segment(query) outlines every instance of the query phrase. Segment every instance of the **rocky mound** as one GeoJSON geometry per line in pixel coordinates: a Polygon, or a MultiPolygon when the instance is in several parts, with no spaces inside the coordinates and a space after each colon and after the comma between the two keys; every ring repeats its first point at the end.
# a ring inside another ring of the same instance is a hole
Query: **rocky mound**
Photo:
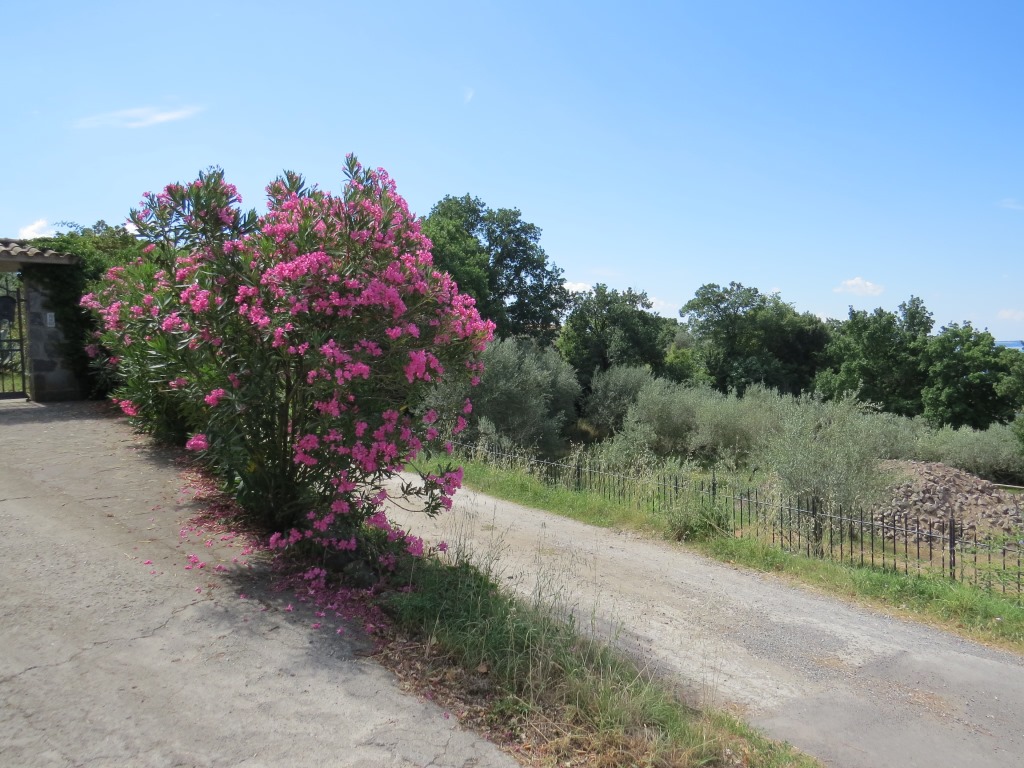
{"type": "Polygon", "coordinates": [[[891,488],[890,501],[875,512],[875,519],[890,525],[895,521],[901,527],[904,523],[909,527],[945,533],[951,514],[968,538],[986,539],[1001,535],[1024,536],[1024,496],[1008,492],[985,480],[964,471],[939,463],[912,461],[891,461],[884,464],[905,477],[891,488]]]}

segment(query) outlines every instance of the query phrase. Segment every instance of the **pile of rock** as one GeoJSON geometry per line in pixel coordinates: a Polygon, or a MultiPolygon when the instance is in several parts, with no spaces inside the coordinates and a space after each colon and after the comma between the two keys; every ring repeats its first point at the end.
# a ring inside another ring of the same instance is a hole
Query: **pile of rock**
{"type": "Polygon", "coordinates": [[[927,539],[929,531],[944,536],[952,518],[956,521],[957,533],[968,539],[986,540],[1005,536],[1024,539],[1024,497],[1001,489],[992,483],[966,472],[938,463],[912,461],[886,462],[887,467],[901,473],[904,478],[892,487],[889,502],[874,510],[874,520],[888,529],[887,538],[902,537],[904,528],[921,533],[910,533],[910,541],[927,539]]]}

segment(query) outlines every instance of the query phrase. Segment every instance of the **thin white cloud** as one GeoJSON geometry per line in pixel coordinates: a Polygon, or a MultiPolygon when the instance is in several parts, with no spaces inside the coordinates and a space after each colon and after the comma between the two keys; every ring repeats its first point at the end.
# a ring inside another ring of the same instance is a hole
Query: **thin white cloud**
{"type": "Polygon", "coordinates": [[[126,128],[143,128],[164,123],[186,119],[199,113],[202,108],[195,106],[189,106],[175,110],[163,110],[153,107],[141,107],[109,112],[80,119],[74,124],[78,128],[92,128],[103,127],[126,128]]]}
{"type": "Polygon", "coordinates": [[[18,230],[18,239],[31,239],[51,235],[55,232],[45,219],[40,219],[18,230]]]}
{"type": "Polygon", "coordinates": [[[471,87],[466,87],[464,90],[464,103],[468,103],[472,101],[475,95],[475,89],[471,87]]]}
{"type": "Polygon", "coordinates": [[[572,293],[583,293],[592,290],[592,285],[581,282],[565,282],[564,285],[567,290],[572,293]]]}
{"type": "Polygon", "coordinates": [[[1021,322],[1024,322],[1024,310],[1010,309],[1002,309],[998,311],[997,315],[999,319],[1021,322]]]}
{"type": "Polygon", "coordinates": [[[652,296],[648,298],[652,304],[652,311],[657,314],[663,317],[677,317],[681,305],[673,303],[652,296]]]}
{"type": "Polygon", "coordinates": [[[1004,198],[998,203],[999,207],[1012,210],[1024,211],[1024,202],[1018,200],[1014,198],[1004,198]]]}
{"type": "Polygon", "coordinates": [[[840,285],[832,290],[837,293],[848,293],[861,296],[877,296],[884,292],[884,286],[873,283],[859,276],[854,278],[843,281],[840,285]]]}

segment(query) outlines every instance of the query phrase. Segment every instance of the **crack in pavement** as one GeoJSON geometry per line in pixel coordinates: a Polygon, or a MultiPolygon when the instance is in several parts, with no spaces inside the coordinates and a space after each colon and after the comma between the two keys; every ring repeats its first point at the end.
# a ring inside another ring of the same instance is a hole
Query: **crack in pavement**
{"type": "Polygon", "coordinates": [[[115,637],[92,641],[89,646],[79,649],[64,660],[42,664],[33,665],[19,671],[0,678],[0,685],[5,684],[34,671],[59,668],[77,661],[80,657],[101,647],[109,646],[115,643],[122,643],[127,644],[152,637],[167,626],[178,614],[204,601],[200,600],[194,600],[186,605],[173,609],[171,613],[165,620],[155,627],[140,634],[124,637],[115,637]]]}

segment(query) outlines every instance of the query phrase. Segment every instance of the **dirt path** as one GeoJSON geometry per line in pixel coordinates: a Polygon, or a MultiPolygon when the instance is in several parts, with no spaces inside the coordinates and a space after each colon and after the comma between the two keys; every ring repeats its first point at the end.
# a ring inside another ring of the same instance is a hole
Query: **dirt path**
{"type": "Polygon", "coordinates": [[[205,571],[188,571],[179,529],[190,508],[176,499],[181,481],[171,459],[132,434],[122,418],[110,418],[92,404],[42,406],[0,402],[0,755],[0,767],[67,766],[371,766],[513,766],[517,764],[489,743],[459,729],[438,707],[401,693],[391,674],[364,657],[366,642],[311,627],[315,617],[282,610],[283,595],[268,592],[260,575],[231,562],[238,550],[209,550],[203,558],[229,568],[226,581],[205,571]]]}
{"type": "Polygon", "coordinates": [[[414,531],[431,540],[463,544],[478,558],[490,562],[508,582],[527,592],[540,588],[568,596],[578,616],[681,682],[695,701],[735,710],[754,725],[840,768],[1024,766],[1024,660],[918,624],[893,618],[788,585],[772,577],[719,564],[666,543],[596,528],[463,490],[451,514],[432,521],[413,514],[398,515],[414,531]]]}

